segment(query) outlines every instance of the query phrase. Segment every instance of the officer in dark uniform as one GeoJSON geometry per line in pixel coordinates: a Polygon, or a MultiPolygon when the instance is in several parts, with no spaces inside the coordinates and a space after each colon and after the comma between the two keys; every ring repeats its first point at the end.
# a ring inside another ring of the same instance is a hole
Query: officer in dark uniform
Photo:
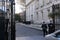
{"type": "Polygon", "coordinates": [[[46,26],[45,22],[43,22],[42,27],[41,25],[43,32],[43,33],[44,38],[46,34],[47,36],[47,24],[46,26]]]}
{"type": "Polygon", "coordinates": [[[52,22],[52,20],[50,20],[50,23],[48,25],[49,30],[49,34],[54,32],[55,30],[54,26],[52,22]]]}

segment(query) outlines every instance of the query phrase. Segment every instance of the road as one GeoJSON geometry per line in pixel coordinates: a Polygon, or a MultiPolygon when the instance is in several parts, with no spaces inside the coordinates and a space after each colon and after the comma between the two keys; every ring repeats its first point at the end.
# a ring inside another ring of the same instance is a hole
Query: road
{"type": "Polygon", "coordinates": [[[42,31],[30,28],[23,25],[19,23],[16,23],[16,40],[45,40],[45,39],[42,34],[42,31]]]}

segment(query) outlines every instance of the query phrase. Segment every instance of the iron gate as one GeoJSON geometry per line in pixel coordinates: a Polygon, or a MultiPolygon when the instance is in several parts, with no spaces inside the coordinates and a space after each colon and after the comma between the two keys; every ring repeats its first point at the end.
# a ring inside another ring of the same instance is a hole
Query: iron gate
{"type": "Polygon", "coordinates": [[[5,36],[4,38],[5,34],[5,19],[2,15],[0,18],[0,40],[5,40],[5,36]]]}

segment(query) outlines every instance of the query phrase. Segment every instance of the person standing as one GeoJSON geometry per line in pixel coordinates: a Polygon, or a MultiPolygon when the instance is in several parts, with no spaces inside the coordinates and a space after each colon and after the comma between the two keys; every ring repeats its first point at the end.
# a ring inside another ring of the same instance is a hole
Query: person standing
{"type": "Polygon", "coordinates": [[[51,20],[50,19],[50,23],[48,25],[49,30],[49,34],[53,33],[55,30],[54,26],[51,20]]]}
{"type": "Polygon", "coordinates": [[[47,26],[43,20],[43,23],[41,27],[42,27],[43,33],[44,38],[46,34],[47,36],[47,26]]]}

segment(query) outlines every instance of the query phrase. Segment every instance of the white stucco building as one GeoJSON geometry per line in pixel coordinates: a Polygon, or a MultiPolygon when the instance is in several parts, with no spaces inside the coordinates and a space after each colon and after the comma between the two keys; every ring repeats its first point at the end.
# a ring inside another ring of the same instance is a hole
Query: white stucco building
{"type": "Polygon", "coordinates": [[[35,16],[34,18],[35,14],[35,5],[36,1],[34,0],[26,0],[26,21],[35,21],[35,16]]]}
{"type": "Polygon", "coordinates": [[[58,4],[60,3],[60,0],[26,0],[26,21],[33,21],[33,23],[41,23],[44,19],[45,22],[49,22],[47,21],[51,19],[48,17],[48,13],[52,12],[52,5],[55,4],[53,5],[58,4]]]}

